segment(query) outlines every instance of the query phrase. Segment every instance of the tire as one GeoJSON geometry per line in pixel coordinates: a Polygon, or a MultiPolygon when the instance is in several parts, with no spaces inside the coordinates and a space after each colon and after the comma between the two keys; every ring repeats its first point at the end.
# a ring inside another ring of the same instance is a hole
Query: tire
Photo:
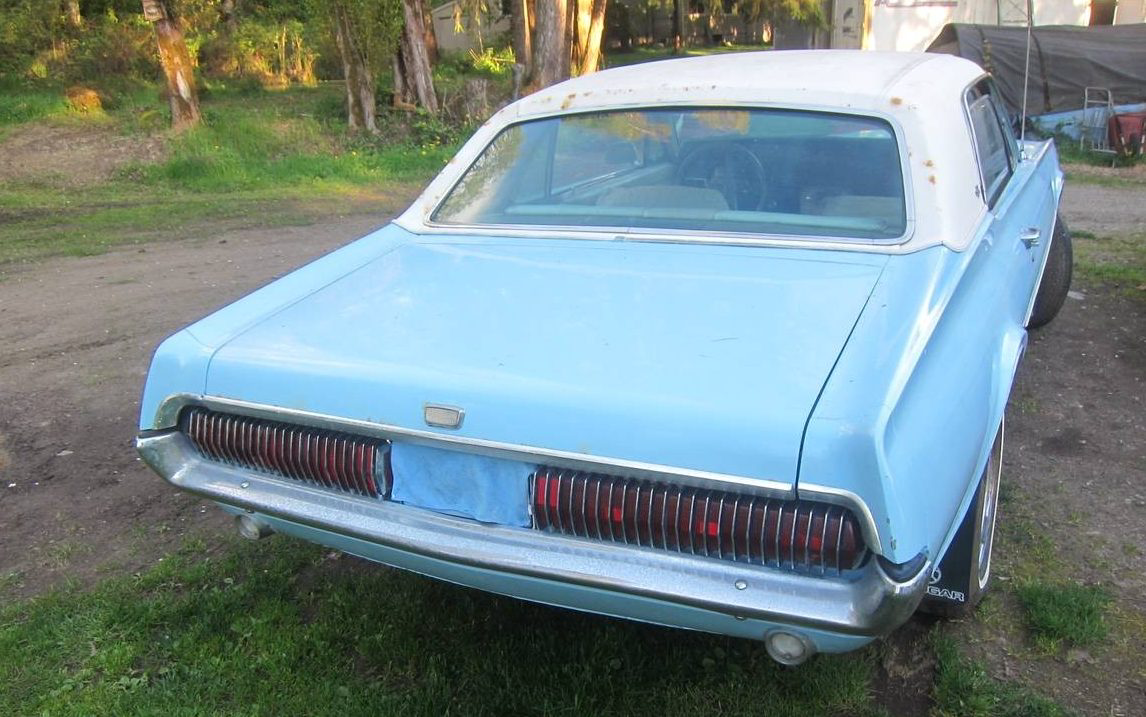
{"type": "Polygon", "coordinates": [[[923,612],[947,618],[961,618],[971,614],[989,587],[991,558],[996,523],[1004,427],[1000,426],[974,497],[947,551],[938,565],[933,570],[927,593],[919,608],[923,612]]]}
{"type": "Polygon", "coordinates": [[[1071,236],[1063,219],[1059,216],[1056,221],[1048,256],[1040,284],[1038,288],[1032,312],[1028,322],[1028,328],[1035,329],[1046,325],[1058,314],[1067,296],[1071,281],[1073,269],[1073,250],[1071,236]]]}

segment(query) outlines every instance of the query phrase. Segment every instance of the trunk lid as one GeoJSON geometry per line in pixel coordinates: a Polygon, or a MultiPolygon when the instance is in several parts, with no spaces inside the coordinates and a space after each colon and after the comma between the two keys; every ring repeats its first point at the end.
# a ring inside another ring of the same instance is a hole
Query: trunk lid
{"type": "Polygon", "coordinates": [[[751,247],[551,240],[503,240],[457,237],[404,244],[239,333],[217,351],[209,366],[205,392],[210,395],[469,438],[795,484],[801,438],[808,415],[887,259],[864,253],[751,247]],[[423,414],[426,403],[458,407],[466,411],[460,429],[428,428],[423,414]]]}

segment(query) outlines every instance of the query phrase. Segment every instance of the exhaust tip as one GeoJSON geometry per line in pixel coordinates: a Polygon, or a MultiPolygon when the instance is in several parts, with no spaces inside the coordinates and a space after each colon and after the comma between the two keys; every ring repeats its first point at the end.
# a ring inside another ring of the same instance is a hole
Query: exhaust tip
{"type": "Polygon", "coordinates": [[[767,652],[771,658],[783,665],[792,666],[800,665],[815,653],[815,648],[809,639],[799,634],[782,630],[775,630],[766,635],[765,640],[767,652]]]}
{"type": "Polygon", "coordinates": [[[237,530],[242,537],[251,540],[258,540],[268,537],[274,533],[273,529],[266,523],[254,515],[244,514],[236,517],[237,530]]]}

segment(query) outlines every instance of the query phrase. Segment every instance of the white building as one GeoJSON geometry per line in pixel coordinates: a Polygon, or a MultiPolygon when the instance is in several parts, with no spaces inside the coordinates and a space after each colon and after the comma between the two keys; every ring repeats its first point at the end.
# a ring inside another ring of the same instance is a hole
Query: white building
{"type": "MultiPolygon", "coordinates": [[[[777,28],[776,47],[818,47],[910,51],[923,51],[947,23],[965,23],[999,25],[1022,25],[1026,23],[1027,4],[1025,0],[825,0],[824,8],[828,23],[827,28],[811,29],[788,25],[777,28]]],[[[1033,0],[1035,25],[1092,25],[1141,23],[1146,21],[1146,0],[1033,0]]]]}

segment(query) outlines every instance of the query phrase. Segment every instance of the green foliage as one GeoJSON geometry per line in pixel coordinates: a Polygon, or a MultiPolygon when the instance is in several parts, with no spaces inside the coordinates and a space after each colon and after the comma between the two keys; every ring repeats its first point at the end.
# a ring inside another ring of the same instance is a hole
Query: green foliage
{"type": "Polygon", "coordinates": [[[153,78],[159,69],[154,40],[150,27],[138,13],[121,15],[109,8],[104,13],[89,15],[81,28],[69,26],[60,13],[49,10],[52,5],[34,0],[0,0],[0,35],[0,75],[64,82],[113,77],[124,78],[153,78]]]}
{"type": "Polygon", "coordinates": [[[330,24],[340,9],[346,11],[356,43],[376,77],[388,70],[403,24],[401,0],[307,0],[315,19],[324,23],[328,33],[333,33],[330,24]]]}
{"type": "Polygon", "coordinates": [[[933,713],[936,717],[1064,717],[1071,714],[1054,702],[1025,688],[999,682],[989,676],[982,664],[961,656],[953,638],[942,634],[937,626],[931,638],[937,661],[934,693],[935,707],[933,713]]]}
{"type": "Polygon", "coordinates": [[[109,580],[88,592],[62,592],[0,608],[0,714],[107,715],[165,714],[318,715],[437,714],[619,714],[630,715],[776,714],[788,717],[877,714],[868,692],[873,665],[870,656],[820,657],[795,671],[778,666],[766,654],[763,644],[612,620],[499,597],[344,558],[331,561],[324,550],[279,537],[258,543],[232,543],[222,554],[192,545],[138,577],[109,580]]]}
{"type": "Polygon", "coordinates": [[[298,20],[288,19],[275,21],[253,18],[240,23],[235,32],[214,32],[204,42],[199,53],[201,70],[208,76],[215,78],[240,78],[257,80],[262,87],[282,87],[291,84],[313,85],[316,81],[315,68],[318,54],[315,48],[319,41],[315,32],[298,20]]]}
{"type": "Polygon", "coordinates": [[[1108,632],[1105,615],[1111,601],[1110,593],[1100,586],[1084,585],[1066,582],[1053,584],[1031,581],[1017,587],[1016,594],[1024,610],[1026,619],[1037,641],[1048,649],[1056,649],[1062,644],[1085,646],[1097,643],[1104,639],[1108,632]]]}
{"type": "Polygon", "coordinates": [[[738,10],[742,17],[751,21],[758,21],[762,20],[773,26],[784,20],[792,20],[799,23],[812,26],[823,26],[826,21],[820,0],[738,0],[738,10]]]}
{"type": "Polygon", "coordinates": [[[0,127],[8,125],[71,115],[72,111],[62,89],[54,86],[46,87],[19,81],[11,78],[0,78],[0,127]]]}

